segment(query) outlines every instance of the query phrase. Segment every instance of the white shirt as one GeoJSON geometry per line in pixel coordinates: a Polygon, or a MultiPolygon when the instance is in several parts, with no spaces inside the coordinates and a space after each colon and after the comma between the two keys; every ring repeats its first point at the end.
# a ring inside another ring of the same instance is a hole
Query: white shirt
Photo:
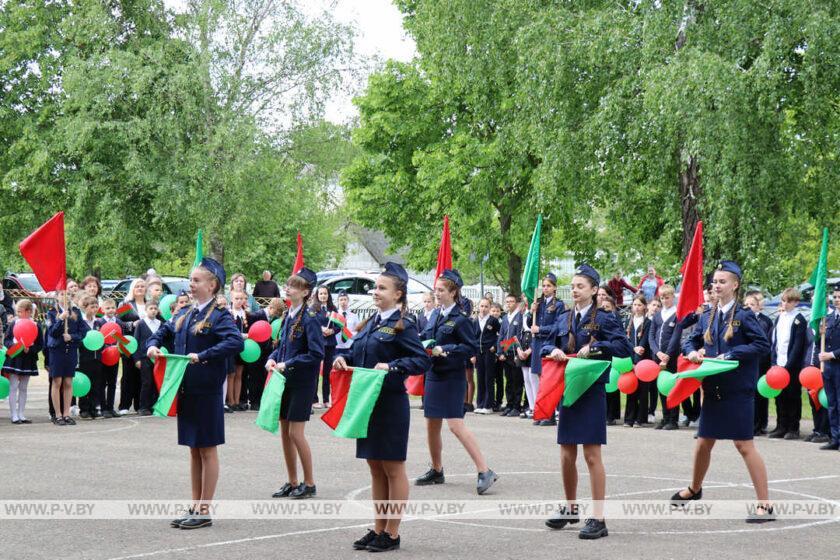
{"type": "MultiPolygon", "coordinates": [[[[215,299],[211,298],[206,301],[207,302],[201,303],[196,303],[195,308],[196,312],[200,312],[204,310],[207,306],[209,304],[215,299]]],[[[139,305],[138,308],[139,310],[139,305]]]]}
{"type": "Polygon", "coordinates": [[[452,303],[449,307],[441,309],[441,318],[444,319],[447,317],[456,305],[456,303],[452,303]]]}
{"type": "Polygon", "coordinates": [[[300,305],[291,309],[290,310],[288,314],[288,319],[290,319],[294,318],[301,309],[303,306],[302,302],[300,305]]]}
{"type": "Polygon", "coordinates": [[[478,319],[480,330],[481,331],[483,331],[488,319],[489,319],[490,315],[488,314],[489,315],[483,317],[479,316],[478,319]]]}
{"type": "Polygon", "coordinates": [[[592,306],[591,302],[590,304],[583,308],[584,309],[579,309],[575,306],[575,312],[580,315],[581,319],[582,320],[585,316],[586,318],[587,314],[592,306]]]}
{"type": "Polygon", "coordinates": [[[677,307],[673,306],[669,308],[663,308],[660,313],[662,318],[663,324],[667,322],[670,318],[672,316],[676,313],[677,307]]]}
{"type": "MultiPolygon", "coordinates": [[[[351,333],[356,334],[359,321],[358,316],[349,309],[345,310],[339,310],[338,313],[344,315],[346,323],[346,326],[351,333]]],[[[353,342],[352,338],[344,342],[340,330],[336,335],[336,339],[337,343],[336,348],[345,349],[351,347],[353,342]]]]}
{"type": "Polygon", "coordinates": [[[644,320],[643,316],[639,317],[635,316],[633,318],[633,326],[635,331],[637,331],[644,320]]]}
{"type": "Polygon", "coordinates": [[[791,329],[795,318],[797,314],[796,310],[784,312],[779,314],[774,337],[776,341],[775,347],[777,356],[775,365],[786,367],[788,358],[788,352],[790,341],[791,329]]]}
{"type": "Polygon", "coordinates": [[[155,319],[150,319],[147,317],[143,319],[143,320],[150,330],[152,334],[156,333],[160,326],[161,322],[159,319],[153,318],[155,319]]]}
{"type": "Polygon", "coordinates": [[[509,325],[512,325],[514,320],[519,313],[519,312],[518,308],[516,310],[507,314],[507,318],[509,325]]]}
{"type": "Polygon", "coordinates": [[[735,300],[733,299],[727,304],[718,307],[718,311],[726,315],[731,309],[735,304],[735,300]]]}
{"type": "Polygon", "coordinates": [[[386,320],[398,310],[398,309],[399,308],[395,307],[394,308],[384,311],[380,311],[378,315],[379,315],[379,322],[382,323],[386,320]]]}

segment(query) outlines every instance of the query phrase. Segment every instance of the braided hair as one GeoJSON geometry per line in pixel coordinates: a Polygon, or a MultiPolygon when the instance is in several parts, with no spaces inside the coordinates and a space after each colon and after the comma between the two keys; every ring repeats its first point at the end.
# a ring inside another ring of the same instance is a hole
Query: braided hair
{"type": "MultiPolygon", "coordinates": [[[[573,354],[576,350],[576,331],[574,323],[574,313],[575,305],[569,307],[567,319],[570,326],[566,354],[573,354]]],[[[581,317],[581,324],[585,324],[587,320],[592,323],[596,322],[598,310],[597,299],[597,289],[592,297],[588,317],[581,317]]],[[[582,278],[585,278],[592,288],[598,288],[597,284],[593,279],[588,276],[581,275],[582,278]]],[[[596,341],[594,334],[592,334],[588,345],[596,341]]]]}

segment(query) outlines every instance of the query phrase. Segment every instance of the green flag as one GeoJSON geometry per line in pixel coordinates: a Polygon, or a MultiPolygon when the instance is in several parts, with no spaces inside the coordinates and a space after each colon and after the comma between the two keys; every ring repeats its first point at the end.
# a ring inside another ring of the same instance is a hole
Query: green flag
{"type": "Polygon", "coordinates": [[[334,435],[347,438],[367,438],[368,426],[372,412],[380,393],[387,371],[355,367],[354,366],[349,388],[345,397],[334,402],[330,410],[322,415],[321,420],[335,430],[334,435]]]}
{"type": "Polygon", "coordinates": [[[628,357],[624,358],[612,357],[612,367],[617,370],[619,374],[627,373],[633,370],[633,366],[632,357],[628,357]]]}
{"type": "Polygon", "coordinates": [[[821,250],[817,266],[809,278],[809,282],[814,288],[812,300],[812,312],[810,321],[810,325],[815,334],[819,332],[819,325],[822,320],[827,314],[826,286],[827,282],[827,270],[828,248],[829,233],[828,228],[824,228],[821,250]]]}
{"type": "Polygon", "coordinates": [[[563,398],[563,406],[569,407],[575,403],[598,379],[611,365],[611,361],[570,358],[566,365],[565,372],[565,386],[563,398]]]}
{"type": "Polygon", "coordinates": [[[269,373],[270,378],[262,394],[260,405],[260,409],[255,423],[259,427],[274,434],[278,432],[281,403],[286,381],[286,377],[276,370],[269,373]]]}
{"type": "Polygon", "coordinates": [[[701,379],[705,377],[730,371],[738,367],[739,362],[734,360],[728,360],[712,359],[708,358],[703,360],[699,368],[678,373],[676,377],[679,379],[690,378],[701,379]]]}
{"type": "Polygon", "coordinates": [[[529,304],[533,304],[535,292],[540,280],[540,240],[542,220],[542,216],[538,215],[537,222],[532,237],[525,265],[521,283],[521,289],[529,304]]]}
{"type": "Polygon", "coordinates": [[[167,417],[169,412],[176,397],[184,376],[185,370],[190,362],[188,356],[172,354],[168,354],[161,359],[165,360],[165,373],[161,386],[158,399],[153,408],[154,415],[162,417],[167,417]]]}
{"type": "Polygon", "coordinates": [[[193,265],[193,269],[199,266],[204,256],[203,251],[203,233],[200,228],[197,233],[196,243],[195,258],[193,265]]]}

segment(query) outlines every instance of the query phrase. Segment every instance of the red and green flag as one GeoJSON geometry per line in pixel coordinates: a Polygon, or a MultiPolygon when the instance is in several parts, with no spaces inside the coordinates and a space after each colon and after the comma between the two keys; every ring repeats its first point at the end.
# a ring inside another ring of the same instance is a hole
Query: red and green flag
{"type": "Polygon", "coordinates": [[[563,406],[572,406],[598,379],[610,366],[612,362],[571,357],[567,362],[560,362],[543,357],[539,388],[534,410],[534,420],[551,419],[562,397],[563,406]]]}
{"type": "Polygon", "coordinates": [[[159,391],[159,397],[153,408],[154,415],[162,417],[177,415],[177,394],[184,377],[186,368],[189,364],[189,357],[184,355],[167,354],[157,358],[154,365],[153,376],[159,391]]]}
{"type": "Polygon", "coordinates": [[[23,351],[24,347],[23,342],[15,342],[8,350],[6,355],[10,358],[16,357],[23,351]]]}
{"type": "Polygon", "coordinates": [[[666,408],[675,408],[700,388],[703,378],[733,370],[740,364],[736,361],[730,360],[706,359],[700,364],[693,363],[683,356],[678,356],[676,381],[666,397],[666,408]]]}
{"type": "Polygon", "coordinates": [[[566,364],[547,358],[543,358],[538,392],[534,408],[534,412],[533,416],[534,420],[544,420],[553,418],[554,413],[562,397],[564,389],[564,375],[566,364]]]}
{"type": "Polygon", "coordinates": [[[573,405],[600,377],[611,365],[611,361],[575,358],[571,358],[566,362],[564,378],[565,384],[565,388],[563,392],[563,406],[569,407],[573,405]]]}
{"type": "Polygon", "coordinates": [[[128,303],[124,303],[118,307],[116,311],[116,315],[122,318],[130,312],[133,311],[133,307],[128,303]]]}
{"type": "Polygon", "coordinates": [[[511,349],[514,349],[521,346],[519,339],[515,336],[507,339],[500,342],[500,346],[503,352],[507,352],[511,349]]]}
{"type": "Polygon", "coordinates": [[[286,377],[276,370],[272,370],[270,373],[260,401],[260,409],[255,422],[258,427],[273,434],[277,433],[279,426],[279,420],[282,397],[285,387],[286,377]]]}
{"type": "Polygon", "coordinates": [[[334,435],[347,438],[367,438],[369,420],[380,393],[385,376],[387,371],[357,367],[352,370],[350,383],[347,392],[338,399],[333,401],[333,406],[321,416],[322,420],[334,430],[334,435]]]}
{"type": "Polygon", "coordinates": [[[96,318],[100,318],[104,317],[104,312],[100,306],[95,314],[96,318]]]}
{"type": "Polygon", "coordinates": [[[329,317],[329,321],[334,324],[338,326],[341,330],[341,335],[344,342],[348,341],[353,338],[353,334],[347,326],[346,322],[346,318],[338,312],[332,312],[329,317]]]}

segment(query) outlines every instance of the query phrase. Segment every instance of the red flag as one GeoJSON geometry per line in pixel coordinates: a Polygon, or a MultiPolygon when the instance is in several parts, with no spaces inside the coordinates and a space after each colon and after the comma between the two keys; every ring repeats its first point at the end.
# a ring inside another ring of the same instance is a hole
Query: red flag
{"type": "Polygon", "coordinates": [[[301,233],[299,231],[297,234],[297,251],[295,261],[293,266],[292,273],[294,275],[304,267],[303,245],[301,233]]]}
{"type": "Polygon", "coordinates": [[[452,260],[451,241],[448,215],[444,215],[444,223],[441,241],[439,248],[435,277],[435,282],[445,269],[452,269],[452,260]]]}
{"type": "MultiPolygon", "coordinates": [[[[160,356],[154,361],[153,378],[158,392],[160,392],[166,369],[166,359],[164,356],[160,356]]],[[[176,396],[167,415],[173,417],[177,416],[177,408],[178,398],[176,396]]]]}
{"type": "Polygon", "coordinates": [[[814,405],[814,410],[819,411],[822,407],[818,397],[819,393],[819,390],[806,389],[814,405]]]}
{"type": "Polygon", "coordinates": [[[562,398],[565,386],[564,374],[567,362],[560,362],[546,358],[543,358],[538,392],[534,408],[533,420],[544,420],[552,418],[562,398]]]}
{"type": "Polygon", "coordinates": [[[30,267],[45,291],[66,290],[66,253],[64,227],[64,212],[58,212],[51,218],[21,242],[19,246],[21,254],[30,267]]]}
{"type": "Polygon", "coordinates": [[[409,375],[405,380],[404,384],[409,395],[418,396],[424,396],[425,390],[425,377],[424,373],[419,375],[409,375]]]}
{"type": "MultiPolygon", "coordinates": [[[[666,398],[666,408],[675,408],[686,399],[690,397],[702,385],[702,380],[695,378],[683,378],[678,379],[666,398]]],[[[698,369],[701,365],[689,361],[685,356],[678,356],[677,369],[677,373],[698,369]]]]}
{"type": "Polygon", "coordinates": [[[699,221],[696,227],[690,250],[680,271],[683,275],[680,295],[677,305],[676,316],[679,321],[694,312],[704,303],[703,290],[703,254],[702,221],[699,221]]]}
{"type": "Polygon", "coordinates": [[[343,415],[346,406],[352,375],[352,370],[333,370],[329,373],[332,390],[332,405],[329,410],[323,413],[321,418],[331,429],[335,430],[343,415]]]}

